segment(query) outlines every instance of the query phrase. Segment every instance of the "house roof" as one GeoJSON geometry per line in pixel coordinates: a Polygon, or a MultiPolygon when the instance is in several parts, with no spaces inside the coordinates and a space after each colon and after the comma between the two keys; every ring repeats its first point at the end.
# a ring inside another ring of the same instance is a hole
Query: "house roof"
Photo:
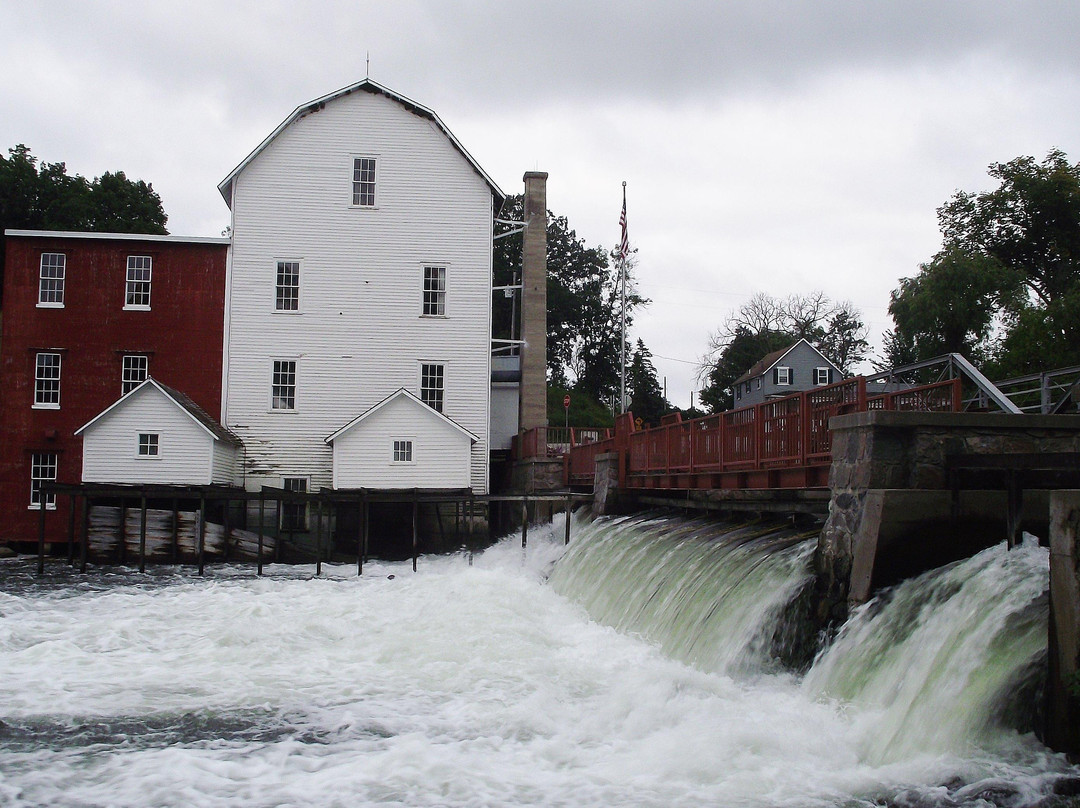
{"type": "Polygon", "coordinates": [[[324,439],[325,443],[329,444],[345,433],[358,425],[376,412],[402,397],[417,404],[426,412],[453,427],[474,442],[479,441],[478,437],[442,413],[429,406],[416,396],[404,388],[399,389],[376,404],[349,422],[331,435],[324,439]]]}
{"type": "Polygon", "coordinates": [[[326,104],[359,91],[383,95],[397,102],[410,112],[433,122],[463,156],[486,183],[497,200],[496,211],[504,200],[506,195],[461,144],[436,114],[431,110],[369,79],[365,79],[299,106],[237,166],[230,173],[218,186],[219,191],[231,209],[231,187],[236,177],[280,134],[290,125],[309,114],[321,110],[326,104]]]}
{"type": "Polygon", "coordinates": [[[801,344],[804,343],[832,368],[839,373],[839,368],[815,347],[808,342],[804,337],[786,347],[769,353],[752,366],[748,371],[734,381],[733,384],[739,384],[761,376],[782,360],[785,356],[801,344]]]}
{"type": "Polygon", "coordinates": [[[89,240],[157,242],[168,243],[205,244],[227,246],[230,242],[229,238],[167,235],[136,233],[91,232],[87,231],[67,231],[4,229],[4,235],[10,237],[84,239],[89,240]]]}
{"type": "Polygon", "coordinates": [[[240,447],[243,443],[236,435],[223,426],[187,396],[179,391],[160,383],[150,376],[141,383],[73,433],[78,435],[108,414],[121,406],[139,391],[149,385],[158,390],[215,439],[240,447]]]}

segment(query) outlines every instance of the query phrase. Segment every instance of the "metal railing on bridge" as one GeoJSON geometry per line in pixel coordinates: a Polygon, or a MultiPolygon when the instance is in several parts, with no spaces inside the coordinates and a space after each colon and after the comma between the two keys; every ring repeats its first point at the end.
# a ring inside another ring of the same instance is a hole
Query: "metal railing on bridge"
{"type": "Polygon", "coordinates": [[[961,408],[961,380],[956,378],[868,397],[866,377],[857,377],[748,407],[684,421],[678,413],[666,417],[659,427],[636,430],[632,414],[619,415],[612,435],[573,429],[565,434],[550,426],[519,435],[520,457],[565,456],[566,483],[577,486],[592,486],[598,454],[620,452],[620,487],[643,488],[796,488],[821,487],[826,484],[832,441],[828,423],[833,416],[872,409],[894,410],[957,411],[961,408]]]}

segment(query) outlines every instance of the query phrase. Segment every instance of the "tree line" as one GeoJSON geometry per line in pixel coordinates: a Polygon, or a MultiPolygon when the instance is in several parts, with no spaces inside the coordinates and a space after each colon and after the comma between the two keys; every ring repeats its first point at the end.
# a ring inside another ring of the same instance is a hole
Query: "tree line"
{"type": "MultiPolygon", "coordinates": [[[[956,351],[979,365],[991,379],[1080,362],[1080,164],[1070,164],[1064,152],[1052,150],[1042,162],[1024,156],[988,168],[999,187],[981,194],[959,191],[937,211],[943,245],[913,276],[901,278],[888,303],[894,326],[883,335],[883,355],[873,361],[880,367],[893,367],[956,351]]],[[[651,351],[640,338],[622,340],[619,318],[620,282],[616,251],[586,244],[564,217],[548,211],[548,336],[549,420],[561,423],[563,394],[571,393],[570,421],[579,424],[609,424],[620,392],[620,351],[626,349],[629,408],[645,422],[655,424],[672,408],[659,382],[651,351]]],[[[804,338],[848,373],[870,358],[867,326],[851,301],[833,301],[820,290],[781,298],[760,292],[730,314],[711,336],[700,366],[700,405],[711,413],[733,407],[733,382],[764,356],[804,338]]],[[[123,171],[107,172],[92,180],[68,173],[64,163],[42,163],[21,143],[0,158],[0,229],[76,230],[165,234],[168,217],[152,184],[127,178],[123,171]]],[[[493,285],[511,287],[520,283],[522,239],[512,236],[494,241],[493,285]]],[[[513,292],[493,300],[493,338],[511,341],[516,334],[521,299],[513,292]]],[[[627,330],[631,333],[636,313],[649,304],[633,283],[637,259],[634,250],[627,263],[627,330]]],[[[511,196],[503,207],[502,219],[521,221],[523,212],[522,196],[511,196]]]]}

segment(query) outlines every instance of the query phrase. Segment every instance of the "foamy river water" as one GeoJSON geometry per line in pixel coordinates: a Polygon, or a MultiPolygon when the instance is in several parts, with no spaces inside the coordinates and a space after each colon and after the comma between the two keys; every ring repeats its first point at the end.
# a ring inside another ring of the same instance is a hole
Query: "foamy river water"
{"type": "Polygon", "coordinates": [[[44,581],[23,561],[0,563],[0,805],[6,806],[688,806],[739,806],[988,805],[987,794],[1002,793],[1014,805],[1033,805],[1078,773],[1027,735],[1009,732],[921,752],[917,742],[893,758],[874,747],[882,708],[812,692],[792,673],[731,674],[687,664],[662,650],[663,643],[595,621],[569,589],[547,579],[562,550],[560,525],[531,533],[528,559],[513,539],[476,556],[423,557],[416,574],[405,564],[370,563],[358,579],[352,566],[328,566],[317,580],[311,567],[273,567],[259,580],[250,566],[211,567],[203,580],[187,569],[81,575],[55,563],[44,581]]]}

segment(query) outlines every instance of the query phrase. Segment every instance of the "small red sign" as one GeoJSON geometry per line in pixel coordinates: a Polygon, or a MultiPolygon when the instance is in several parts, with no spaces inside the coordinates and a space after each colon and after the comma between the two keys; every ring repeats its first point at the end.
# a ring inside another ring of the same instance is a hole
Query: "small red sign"
{"type": "Polygon", "coordinates": [[[564,409],[568,409],[572,400],[568,394],[564,396],[563,403],[564,409]]]}

